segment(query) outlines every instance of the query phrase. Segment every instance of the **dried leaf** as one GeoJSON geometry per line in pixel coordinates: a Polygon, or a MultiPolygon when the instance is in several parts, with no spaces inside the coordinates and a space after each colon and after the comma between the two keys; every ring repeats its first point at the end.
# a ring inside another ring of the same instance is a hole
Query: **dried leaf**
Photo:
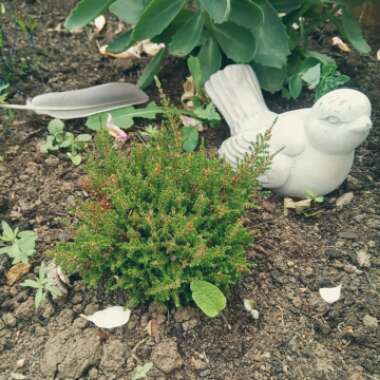
{"type": "Polygon", "coordinates": [[[58,273],[58,267],[54,261],[53,261],[48,264],[47,269],[47,277],[49,281],[49,284],[59,289],[61,296],[67,295],[68,291],[64,284],[65,283],[60,280],[60,277],[58,273]]]}
{"type": "Polygon", "coordinates": [[[126,324],[130,320],[131,310],[125,308],[121,306],[112,306],[114,307],[109,307],[103,310],[95,312],[93,315],[88,316],[81,314],[82,317],[92,322],[97,326],[101,328],[105,328],[110,329],[122,326],[126,324]]]}
{"type": "Polygon", "coordinates": [[[311,207],[312,203],[312,199],[307,199],[299,201],[294,201],[293,199],[289,198],[285,198],[284,201],[284,212],[285,216],[288,215],[288,211],[289,209],[293,209],[298,213],[302,212],[304,210],[311,207]]]}
{"type": "Polygon", "coordinates": [[[333,303],[339,300],[341,296],[341,290],[342,286],[340,284],[339,286],[332,288],[320,288],[319,291],[320,295],[325,302],[329,303],[333,303]]]}
{"type": "Polygon", "coordinates": [[[147,55],[147,56],[152,57],[156,56],[165,46],[165,44],[161,43],[160,44],[154,43],[149,40],[145,40],[141,42],[142,51],[147,55]]]}
{"type": "Polygon", "coordinates": [[[20,262],[10,268],[10,270],[6,273],[7,285],[10,286],[14,285],[14,284],[22,278],[25,274],[29,272],[31,265],[27,263],[20,262]]]}
{"type": "Polygon", "coordinates": [[[340,51],[348,53],[352,51],[350,47],[344,42],[343,41],[340,37],[334,36],[331,41],[332,45],[333,46],[337,47],[340,51]]]}
{"type": "Polygon", "coordinates": [[[118,59],[134,61],[141,59],[142,50],[142,46],[140,42],[127,50],[123,52],[119,53],[113,53],[107,50],[108,46],[109,45],[99,45],[98,43],[98,50],[100,54],[104,56],[113,58],[118,59]]]}
{"type": "Polygon", "coordinates": [[[190,76],[191,77],[187,77],[185,83],[184,81],[183,88],[184,92],[182,96],[181,97],[181,101],[185,107],[189,109],[193,109],[194,107],[192,100],[195,95],[195,87],[193,78],[190,76]]]}

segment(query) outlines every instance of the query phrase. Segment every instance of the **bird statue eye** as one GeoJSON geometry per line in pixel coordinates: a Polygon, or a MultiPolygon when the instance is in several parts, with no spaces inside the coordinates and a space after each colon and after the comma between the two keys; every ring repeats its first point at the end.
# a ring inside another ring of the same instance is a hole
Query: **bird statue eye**
{"type": "Polygon", "coordinates": [[[340,121],[337,117],[333,116],[329,116],[326,120],[331,124],[338,124],[340,121]]]}

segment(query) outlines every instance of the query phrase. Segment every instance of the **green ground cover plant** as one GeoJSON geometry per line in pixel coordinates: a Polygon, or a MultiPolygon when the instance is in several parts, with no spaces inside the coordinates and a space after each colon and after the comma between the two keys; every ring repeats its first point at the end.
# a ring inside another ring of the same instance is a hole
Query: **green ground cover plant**
{"type": "Polygon", "coordinates": [[[337,30],[350,44],[358,52],[365,54],[370,53],[370,48],[363,36],[358,22],[350,11],[352,5],[361,4],[365,0],[189,0],[80,0],[66,21],[65,26],[70,29],[83,27],[100,14],[109,11],[127,24],[126,31],[116,36],[108,48],[114,52],[124,51],[135,43],[147,39],[166,45],[147,67],[138,84],[143,88],[149,85],[160,68],[168,53],[180,57],[188,58],[188,65],[197,85],[201,87],[211,74],[231,62],[252,64],[264,89],[272,92],[283,90],[284,96],[298,97],[305,86],[317,90],[318,94],[334,86],[338,86],[345,82],[347,78],[341,76],[333,59],[311,49],[311,41],[313,34],[321,32],[326,23],[334,24],[337,30]]]}
{"type": "Polygon", "coordinates": [[[192,290],[197,292],[195,301],[211,316],[221,309],[220,296],[213,290],[219,298],[210,304],[204,303],[200,291],[212,288],[211,284],[227,294],[230,289],[249,268],[245,252],[253,241],[253,235],[244,224],[247,209],[254,207],[260,188],[257,178],[269,167],[271,158],[267,153],[270,132],[258,140],[252,148],[252,154],[235,169],[220,159],[215,151],[209,151],[201,144],[197,151],[185,152],[179,121],[175,114],[171,114],[168,107],[163,126],[145,142],[135,139],[126,150],[116,149],[105,131],[97,132],[96,149],[87,164],[88,180],[86,187],[89,198],[78,205],[76,213],[79,220],[73,242],[60,242],[52,253],[59,265],[69,273],[78,272],[86,283],[95,288],[102,284],[109,290],[124,290],[128,296],[128,305],[133,306],[152,301],[177,306],[184,305],[192,300],[192,290]]]}

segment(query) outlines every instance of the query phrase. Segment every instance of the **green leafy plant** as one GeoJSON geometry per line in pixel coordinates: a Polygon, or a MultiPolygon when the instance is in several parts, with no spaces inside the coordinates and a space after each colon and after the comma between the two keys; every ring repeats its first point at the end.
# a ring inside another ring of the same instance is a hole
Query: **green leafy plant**
{"type": "Polygon", "coordinates": [[[4,220],[1,224],[3,232],[0,238],[0,254],[6,254],[12,259],[12,263],[15,264],[22,262],[23,263],[28,263],[30,257],[34,255],[36,251],[35,248],[36,244],[37,236],[33,231],[21,231],[21,233],[17,227],[14,231],[4,220]]]}
{"type": "Polygon", "coordinates": [[[82,161],[82,157],[80,153],[83,150],[87,143],[91,141],[92,137],[88,134],[82,134],[75,136],[70,132],[64,132],[64,124],[61,120],[55,119],[49,122],[48,128],[49,134],[45,143],[41,145],[40,150],[44,153],[55,152],[59,150],[65,150],[67,155],[70,159],[74,165],[79,165],[82,161]]]}
{"type": "MultiPolygon", "coordinates": [[[[115,37],[109,48],[112,52],[121,52],[141,40],[149,39],[166,45],[150,63],[140,79],[139,84],[143,89],[152,82],[155,74],[159,71],[168,53],[180,57],[188,57],[188,66],[198,88],[225,63],[233,62],[250,64],[254,67],[263,88],[272,92],[291,87],[292,96],[301,92],[303,87],[302,73],[305,61],[312,61],[313,65],[324,64],[326,57],[310,49],[310,42],[312,34],[321,30],[326,23],[333,23],[339,31],[358,52],[366,54],[371,50],[362,35],[359,24],[350,11],[351,5],[365,1],[357,0],[190,0],[80,0],[64,24],[70,29],[82,27],[102,13],[109,11],[129,25],[128,29],[115,37]]],[[[331,82],[339,85],[341,81],[331,82]]]]}
{"type": "Polygon", "coordinates": [[[46,301],[48,294],[51,294],[53,298],[57,298],[62,294],[60,289],[52,284],[48,276],[46,263],[42,262],[39,268],[38,277],[34,280],[28,279],[21,283],[21,286],[28,287],[36,289],[35,300],[35,307],[37,310],[42,302],[46,301]]]}
{"type": "Polygon", "coordinates": [[[312,201],[314,203],[319,204],[323,203],[325,199],[324,196],[317,195],[317,194],[310,190],[307,190],[305,193],[306,199],[308,199],[312,201]]]}
{"type": "MultiPolygon", "coordinates": [[[[188,153],[184,151],[177,114],[171,110],[163,98],[165,109],[165,121],[155,138],[146,143],[133,140],[128,151],[114,149],[108,135],[102,131],[98,133],[94,155],[87,165],[89,177],[88,191],[90,198],[78,206],[77,213],[79,220],[73,242],[60,242],[52,252],[58,264],[67,272],[79,272],[85,282],[94,288],[102,284],[110,291],[121,289],[127,293],[129,306],[153,301],[179,306],[192,301],[191,283],[198,295],[202,292],[194,281],[205,281],[226,293],[249,268],[244,250],[253,242],[252,234],[244,224],[246,210],[254,205],[260,186],[257,179],[269,167],[271,158],[267,155],[269,132],[252,146],[252,153],[235,169],[219,157],[216,151],[206,151],[202,143],[196,151],[188,153]]],[[[204,286],[204,293],[209,292],[209,287],[204,286]]]]}
{"type": "Polygon", "coordinates": [[[9,87],[9,83],[5,82],[2,81],[0,84],[0,103],[4,103],[6,99],[8,96],[8,91],[7,91],[9,87]]]}

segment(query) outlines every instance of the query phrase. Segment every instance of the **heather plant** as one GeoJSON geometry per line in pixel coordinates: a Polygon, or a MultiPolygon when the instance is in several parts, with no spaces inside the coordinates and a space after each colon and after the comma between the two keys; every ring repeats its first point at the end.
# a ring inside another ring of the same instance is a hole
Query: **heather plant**
{"type": "Polygon", "coordinates": [[[214,316],[226,305],[218,290],[226,293],[250,267],[245,254],[253,239],[252,233],[245,225],[246,210],[253,207],[260,188],[257,178],[269,167],[271,158],[267,153],[269,132],[252,145],[252,153],[235,169],[219,158],[216,152],[208,150],[201,144],[197,151],[185,152],[178,118],[168,109],[163,126],[155,132],[154,138],[146,142],[134,140],[126,150],[115,149],[109,136],[101,131],[97,134],[95,151],[87,164],[88,178],[84,183],[89,198],[78,205],[76,212],[79,221],[76,227],[73,241],[59,243],[53,253],[59,265],[68,272],[78,272],[86,283],[93,287],[103,285],[110,291],[125,290],[130,306],[152,301],[179,306],[187,303],[193,299],[207,315],[214,316]],[[209,291],[217,298],[209,300],[203,294],[209,291]]]}
{"type": "MultiPolygon", "coordinates": [[[[310,83],[303,79],[304,73],[313,67],[316,73],[318,64],[322,72],[326,71],[325,65],[337,69],[334,60],[312,49],[311,44],[312,36],[320,33],[324,26],[329,23],[336,26],[336,32],[343,36],[356,51],[366,54],[371,50],[362,35],[359,23],[351,13],[351,6],[365,2],[363,0],[198,0],[80,0],[66,21],[65,26],[70,29],[82,27],[91,21],[100,14],[109,11],[126,23],[125,31],[116,36],[108,49],[116,53],[127,49],[137,42],[147,39],[166,44],[147,67],[139,81],[142,88],[149,85],[160,68],[168,53],[178,57],[188,57],[188,65],[198,87],[201,87],[211,74],[230,62],[252,64],[264,89],[273,92],[283,89],[285,95],[296,97],[300,95],[303,87],[310,87],[310,83]]],[[[324,89],[340,85],[343,78],[339,80],[329,80],[329,86],[323,85],[324,89]]],[[[317,81],[312,88],[317,90],[323,76],[316,76],[317,81]]],[[[339,73],[329,75],[336,79],[339,73]]]]}

